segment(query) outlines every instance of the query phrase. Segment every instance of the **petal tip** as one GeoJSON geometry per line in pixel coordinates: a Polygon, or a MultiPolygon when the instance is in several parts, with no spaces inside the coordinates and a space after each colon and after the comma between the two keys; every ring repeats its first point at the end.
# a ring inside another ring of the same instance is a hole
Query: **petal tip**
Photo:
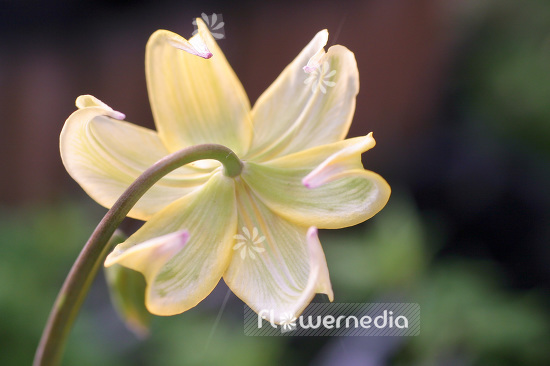
{"type": "Polygon", "coordinates": [[[317,69],[318,67],[317,65],[313,66],[315,65],[309,65],[309,64],[303,67],[303,71],[306,73],[311,73],[317,69]]]}
{"type": "Polygon", "coordinates": [[[196,17],[195,20],[195,24],[200,27],[208,29],[206,23],[205,25],[204,19],[208,19],[208,17],[206,13],[201,13],[201,17],[196,17]]]}
{"type": "Polygon", "coordinates": [[[367,139],[372,140],[371,142],[372,146],[370,147],[374,147],[376,144],[376,142],[373,135],[373,132],[370,132],[366,137],[367,139]]]}
{"type": "Polygon", "coordinates": [[[310,269],[311,267],[310,279],[315,285],[314,291],[317,293],[322,293],[326,294],[331,302],[334,300],[334,295],[331,283],[325,256],[320,242],[318,236],[318,229],[314,226],[310,226],[307,232],[307,238],[308,250],[310,254],[310,269]]]}
{"type": "Polygon", "coordinates": [[[199,33],[197,34],[188,41],[180,37],[178,38],[175,37],[167,41],[172,46],[176,48],[184,51],[188,53],[202,58],[207,59],[211,58],[213,54],[209,50],[204,40],[199,33]]]}
{"type": "Polygon", "coordinates": [[[310,239],[311,239],[317,236],[318,235],[318,231],[317,227],[313,226],[311,226],[308,230],[307,234],[307,238],[310,239]]]}
{"type": "Polygon", "coordinates": [[[87,94],[88,95],[81,95],[76,99],[75,104],[78,109],[93,108],[100,108],[105,111],[105,115],[118,120],[123,120],[126,118],[125,114],[114,110],[105,103],[95,97],[91,95],[87,94]]]}
{"type": "Polygon", "coordinates": [[[327,29],[323,29],[316,34],[315,39],[316,37],[319,41],[319,45],[320,43],[322,48],[323,47],[328,43],[329,33],[327,29]]]}
{"type": "Polygon", "coordinates": [[[124,113],[116,111],[113,110],[109,115],[115,119],[119,120],[123,120],[127,117],[126,116],[124,113]]]}
{"type": "Polygon", "coordinates": [[[167,252],[170,256],[174,256],[176,254],[182,249],[184,248],[189,239],[189,234],[188,230],[183,230],[173,233],[174,237],[168,241],[166,246],[161,249],[167,252]]]}
{"type": "Polygon", "coordinates": [[[313,189],[318,187],[322,185],[324,182],[318,178],[315,170],[302,179],[302,184],[305,188],[309,189],[313,189]]]}
{"type": "Polygon", "coordinates": [[[154,272],[181,251],[186,245],[189,239],[189,232],[185,229],[147,240],[143,243],[137,244],[122,253],[116,249],[108,255],[104,263],[105,268],[117,263],[132,269],[145,273],[148,271],[154,272]]]}

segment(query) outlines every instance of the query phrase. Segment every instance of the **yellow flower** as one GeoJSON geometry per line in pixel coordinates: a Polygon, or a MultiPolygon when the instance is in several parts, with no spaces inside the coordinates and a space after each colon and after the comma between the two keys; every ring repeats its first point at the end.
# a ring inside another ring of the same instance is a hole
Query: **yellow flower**
{"type": "Polygon", "coordinates": [[[283,314],[298,315],[317,293],[326,293],[332,302],[333,295],[326,262],[315,227],[333,229],[351,226],[367,220],[383,208],[389,198],[390,188],[382,177],[363,168],[361,154],[376,145],[372,135],[345,140],[354,111],[360,83],[354,54],[343,46],[335,45],[324,51],[328,36],[327,30],[320,31],[261,96],[252,109],[241,84],[204,23],[198,18],[199,32],[188,41],[170,31],[160,30],[152,35],[146,48],[146,73],[149,95],[157,132],[124,122],[124,115],[91,96],[80,96],[75,103],[79,109],[68,118],[61,134],[61,154],[66,169],[91,197],[106,207],[110,207],[126,188],[147,168],[161,158],[182,148],[205,143],[222,144],[233,150],[243,162],[243,170],[238,177],[226,177],[219,162],[212,160],[199,161],[180,168],[165,176],[144,195],[130,212],[128,216],[148,222],[108,256],[105,265],[120,264],[143,273],[147,281],[146,306],[155,315],[172,315],[191,309],[211,292],[222,277],[233,292],[254,310],[271,309],[278,321],[283,314]],[[315,88],[306,78],[330,69],[330,88],[315,88]]]}

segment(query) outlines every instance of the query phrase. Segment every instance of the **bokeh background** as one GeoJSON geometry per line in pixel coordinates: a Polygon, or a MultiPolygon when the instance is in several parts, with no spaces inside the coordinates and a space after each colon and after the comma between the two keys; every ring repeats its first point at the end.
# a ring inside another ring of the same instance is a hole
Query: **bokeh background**
{"type": "MultiPolygon", "coordinates": [[[[243,304],[222,283],[201,305],[179,316],[152,319],[150,338],[142,340],[126,329],[111,305],[102,273],[96,280],[71,335],[64,360],[65,365],[462,365],[550,365],[550,2],[543,0],[410,0],[231,2],[193,1],[64,1],[0,0],[0,365],[29,365],[57,291],[82,246],[106,210],[93,202],[65,172],[58,153],[58,135],[79,94],[92,94],[128,116],[128,120],[153,129],[144,76],[144,48],[150,34],[161,27],[188,37],[193,31],[192,19],[202,14],[222,13],[226,38],[219,42],[253,102],[319,29],[329,29],[329,44],[344,44],[356,54],[362,84],[350,137],[373,132],[379,144],[364,156],[365,167],[383,175],[394,189],[388,207],[368,222],[349,229],[321,233],[337,302],[403,301],[421,304],[421,334],[417,337],[245,337],[243,331],[243,304]]],[[[140,224],[129,221],[123,225],[128,234],[140,224]]]]}

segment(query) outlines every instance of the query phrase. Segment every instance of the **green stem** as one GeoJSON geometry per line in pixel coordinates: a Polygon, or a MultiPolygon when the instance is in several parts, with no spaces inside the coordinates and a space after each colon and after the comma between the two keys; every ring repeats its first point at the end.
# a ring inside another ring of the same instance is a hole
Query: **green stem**
{"type": "Polygon", "coordinates": [[[231,150],[221,145],[211,144],[205,144],[186,148],[165,157],[154,164],[136,179],[119,198],[98,225],[85,245],[72,267],[59,293],[52,309],[35,355],[33,366],[54,366],[60,363],[66,339],[82,303],[95,276],[110,249],[108,243],[112,235],[131,209],[144,194],[159,180],[172,171],[191,162],[204,159],[214,159],[220,161],[224,167],[224,174],[230,177],[238,176],[242,170],[242,163],[231,150]]]}

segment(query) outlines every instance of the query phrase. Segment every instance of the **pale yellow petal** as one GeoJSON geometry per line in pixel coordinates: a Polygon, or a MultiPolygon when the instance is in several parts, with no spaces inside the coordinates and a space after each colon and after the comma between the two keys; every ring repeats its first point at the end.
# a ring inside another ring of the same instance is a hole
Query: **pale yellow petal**
{"type": "Polygon", "coordinates": [[[114,110],[109,106],[97,98],[91,95],[81,95],[76,99],[75,104],[79,109],[83,109],[89,107],[98,107],[102,108],[109,117],[120,120],[123,120],[127,117],[122,113],[114,110]]]}
{"type": "Polygon", "coordinates": [[[260,97],[253,108],[254,139],[247,158],[257,161],[264,161],[317,146],[342,140],[347,134],[355,109],[355,99],[359,89],[359,77],[354,54],[345,47],[337,45],[332,47],[325,53],[323,48],[326,44],[328,37],[327,31],[321,31],[313,39],[260,97]]]}
{"type": "Polygon", "coordinates": [[[200,31],[188,41],[176,34],[165,30],[159,30],[152,35],[147,45],[146,54],[146,73],[149,96],[156,125],[161,139],[171,151],[202,143],[216,143],[229,147],[238,154],[244,154],[249,146],[251,135],[250,105],[243,87],[202,20],[198,17],[197,22],[200,31]],[[210,59],[200,58],[197,54],[206,57],[212,55],[210,59]],[[188,49],[193,46],[195,51],[188,49]]]}
{"type": "MultiPolygon", "coordinates": [[[[322,293],[326,294],[331,302],[334,300],[334,295],[330,279],[328,268],[326,261],[325,255],[318,237],[318,231],[316,227],[313,226],[308,229],[307,236],[308,251],[310,258],[310,272],[308,280],[308,286],[305,288],[310,288],[316,293],[322,293]]],[[[305,291],[304,294],[308,292],[309,291],[305,291]]],[[[308,302],[312,300],[309,298],[308,302]]]]}
{"type": "Polygon", "coordinates": [[[249,306],[258,313],[266,309],[273,312],[275,322],[280,322],[281,318],[290,315],[298,316],[318,292],[327,294],[332,301],[333,295],[325,258],[320,244],[317,238],[315,229],[311,229],[308,235],[307,227],[295,225],[276,215],[259,200],[254,195],[245,184],[240,183],[237,190],[237,202],[239,214],[239,234],[250,239],[243,228],[246,228],[249,232],[256,231],[259,239],[255,245],[251,240],[244,244],[250,249],[259,248],[261,250],[245,251],[244,255],[235,254],[223,278],[232,291],[249,306]]]}
{"type": "Polygon", "coordinates": [[[363,169],[361,161],[361,153],[371,148],[375,143],[371,133],[368,136],[346,140],[314,148],[270,161],[262,164],[247,162],[242,177],[262,201],[276,213],[299,225],[333,229],[355,225],[368,219],[381,210],[388,201],[391,190],[386,181],[377,174],[363,169]]]}
{"type": "Polygon", "coordinates": [[[369,150],[375,146],[375,141],[371,133],[362,139],[359,139],[357,143],[346,147],[339,151],[334,153],[326,159],[304,178],[302,180],[303,185],[308,188],[317,188],[325,184],[336,180],[351,174],[354,170],[362,168],[361,158],[361,154],[369,150]]]}
{"type": "Polygon", "coordinates": [[[142,273],[147,277],[153,276],[173,257],[184,248],[189,238],[189,233],[186,229],[156,237],[135,245],[117,255],[112,254],[107,257],[104,266],[109,267],[115,264],[119,264],[123,266],[142,273]]]}
{"type": "Polygon", "coordinates": [[[204,40],[199,33],[192,37],[191,37],[189,41],[186,40],[181,37],[175,37],[167,41],[174,47],[187,52],[194,55],[207,59],[211,58],[212,54],[208,48],[204,40]]]}
{"type": "MultiPolygon", "coordinates": [[[[60,136],[60,148],[62,160],[68,172],[92,198],[109,209],[129,185],[146,169],[169,153],[160,140],[156,132],[116,119],[125,118],[123,114],[115,111],[104,103],[91,96],[82,96],[77,99],[77,106],[81,107],[67,119],[60,136]]],[[[188,167],[183,167],[164,177],[143,196],[129,213],[130,217],[145,220],[175,200],[189,193],[207,180],[213,169],[205,170],[188,167]]]]}
{"type": "Polygon", "coordinates": [[[151,313],[158,315],[174,315],[185,311],[195,306],[211,292],[219,281],[229,264],[233,252],[232,247],[236,230],[237,219],[234,188],[234,180],[218,172],[213,175],[210,180],[197,190],[173,203],[155,215],[125,242],[117,246],[107,259],[106,264],[120,263],[143,273],[147,281],[146,306],[151,313]],[[177,236],[181,230],[188,230],[189,238],[183,246],[182,239],[177,236]]]}

